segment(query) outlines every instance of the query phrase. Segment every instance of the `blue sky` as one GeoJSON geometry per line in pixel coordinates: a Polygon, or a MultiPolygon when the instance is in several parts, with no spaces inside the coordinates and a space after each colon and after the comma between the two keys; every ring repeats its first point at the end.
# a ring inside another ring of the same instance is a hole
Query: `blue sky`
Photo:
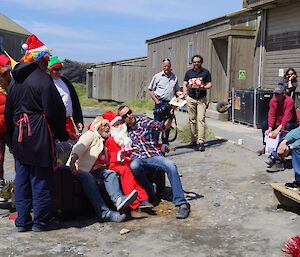
{"type": "Polygon", "coordinates": [[[145,40],[174,31],[198,24],[242,9],[242,0],[166,0],[162,1],[154,0],[86,0],[1,0],[1,12],[21,25],[29,31],[35,34],[49,47],[53,49],[53,54],[58,56],[62,59],[68,59],[85,62],[111,61],[144,56],[148,55],[145,40]]]}

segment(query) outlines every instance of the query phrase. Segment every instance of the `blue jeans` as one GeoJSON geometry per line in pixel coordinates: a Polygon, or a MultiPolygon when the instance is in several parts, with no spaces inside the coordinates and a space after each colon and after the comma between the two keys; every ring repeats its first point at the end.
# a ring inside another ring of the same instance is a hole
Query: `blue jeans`
{"type": "Polygon", "coordinates": [[[40,167],[29,165],[24,164],[17,160],[16,161],[15,191],[15,203],[18,216],[14,224],[18,227],[24,227],[29,229],[33,226],[42,229],[47,226],[51,218],[52,208],[51,195],[51,191],[53,179],[53,172],[51,168],[40,167]],[[33,207],[33,215],[34,217],[33,222],[30,212],[33,207]]]}
{"type": "Polygon", "coordinates": [[[105,204],[98,187],[98,180],[103,180],[105,188],[113,202],[116,203],[117,200],[122,194],[120,187],[119,180],[116,172],[109,170],[95,170],[92,175],[90,172],[82,171],[78,171],[75,176],[78,178],[86,195],[93,207],[97,215],[102,219],[105,217],[109,210],[109,208],[105,204]]]}
{"type": "Polygon", "coordinates": [[[185,198],[177,168],[175,164],[170,160],[164,157],[160,156],[156,156],[151,158],[143,159],[134,159],[131,164],[130,167],[135,178],[140,182],[142,186],[146,191],[149,196],[150,197],[154,195],[153,187],[145,174],[145,170],[156,170],[167,173],[171,185],[173,196],[173,201],[176,207],[180,205],[187,202],[185,198]]]}
{"type": "Polygon", "coordinates": [[[298,148],[292,150],[292,164],[295,174],[295,181],[296,181],[300,182],[300,149],[298,148]]]}

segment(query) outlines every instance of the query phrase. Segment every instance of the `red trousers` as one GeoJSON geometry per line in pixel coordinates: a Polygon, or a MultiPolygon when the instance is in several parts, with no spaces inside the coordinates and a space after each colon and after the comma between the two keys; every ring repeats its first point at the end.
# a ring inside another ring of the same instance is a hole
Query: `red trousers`
{"type": "Polygon", "coordinates": [[[126,164],[120,164],[122,165],[112,163],[109,167],[109,169],[114,171],[118,173],[120,178],[121,186],[124,194],[126,195],[132,192],[134,189],[138,191],[138,195],[137,199],[133,203],[128,206],[133,210],[137,209],[141,201],[148,200],[148,196],[146,192],[141,186],[135,179],[128,165],[126,164]]]}

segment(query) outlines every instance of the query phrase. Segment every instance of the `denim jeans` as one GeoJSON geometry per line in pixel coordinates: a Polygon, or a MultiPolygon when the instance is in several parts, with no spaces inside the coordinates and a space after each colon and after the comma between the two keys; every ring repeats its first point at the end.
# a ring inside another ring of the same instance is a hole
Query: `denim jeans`
{"type": "Polygon", "coordinates": [[[115,203],[122,194],[120,187],[119,180],[117,175],[114,171],[108,170],[95,170],[92,175],[90,172],[82,171],[77,171],[76,175],[82,186],[85,193],[93,207],[97,215],[102,219],[103,219],[109,210],[105,204],[98,187],[98,180],[103,180],[105,188],[113,202],[115,203]]]}
{"type": "Polygon", "coordinates": [[[295,174],[295,181],[296,181],[300,182],[300,148],[297,148],[292,150],[292,164],[295,174]]]}
{"type": "Polygon", "coordinates": [[[187,202],[185,198],[177,168],[175,164],[170,160],[164,157],[160,156],[156,156],[151,158],[143,159],[134,159],[131,164],[130,167],[135,178],[140,182],[142,186],[146,191],[148,193],[149,197],[154,195],[154,193],[152,185],[148,179],[146,175],[145,170],[158,170],[167,173],[171,186],[173,195],[173,201],[176,207],[180,205],[187,202]]]}

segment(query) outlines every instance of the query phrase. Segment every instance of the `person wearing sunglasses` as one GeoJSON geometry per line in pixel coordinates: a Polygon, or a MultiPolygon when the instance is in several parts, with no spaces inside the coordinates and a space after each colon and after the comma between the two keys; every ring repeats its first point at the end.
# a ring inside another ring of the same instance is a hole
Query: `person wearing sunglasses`
{"type": "Polygon", "coordinates": [[[205,116],[207,104],[207,98],[206,100],[207,90],[212,87],[211,79],[211,75],[209,71],[202,67],[203,61],[203,57],[199,55],[193,55],[192,60],[193,68],[187,71],[184,78],[183,87],[183,96],[187,96],[186,101],[187,99],[188,113],[189,117],[190,129],[191,141],[190,146],[194,148],[199,151],[205,151],[204,143],[205,129],[205,116]]]}
{"type": "Polygon", "coordinates": [[[66,129],[69,133],[72,138],[76,140],[76,131],[74,126],[74,122],[78,132],[79,136],[82,132],[84,127],[83,117],[81,108],[77,94],[72,84],[66,77],[62,76],[63,63],[59,59],[57,56],[52,56],[48,64],[48,69],[53,80],[61,96],[65,106],[66,110],[66,129]]]}
{"type": "Polygon", "coordinates": [[[297,80],[297,74],[295,70],[296,69],[289,67],[286,71],[283,80],[283,85],[285,86],[286,94],[291,97],[292,97],[293,100],[295,100],[295,91],[298,85],[297,80]]]}
{"type": "Polygon", "coordinates": [[[127,125],[128,129],[128,134],[132,142],[132,149],[130,153],[130,157],[132,161],[130,165],[131,170],[134,176],[141,184],[146,191],[149,197],[149,202],[155,206],[159,203],[154,191],[153,186],[148,179],[145,172],[163,172],[167,174],[171,185],[173,196],[173,201],[176,207],[179,207],[176,217],[178,219],[184,219],[188,217],[190,212],[190,206],[185,198],[181,182],[176,165],[169,159],[163,156],[162,152],[158,149],[152,137],[153,131],[162,131],[170,127],[170,121],[162,122],[156,121],[147,117],[139,116],[135,116],[132,110],[127,106],[120,106],[118,109],[118,114],[127,125]]]}

